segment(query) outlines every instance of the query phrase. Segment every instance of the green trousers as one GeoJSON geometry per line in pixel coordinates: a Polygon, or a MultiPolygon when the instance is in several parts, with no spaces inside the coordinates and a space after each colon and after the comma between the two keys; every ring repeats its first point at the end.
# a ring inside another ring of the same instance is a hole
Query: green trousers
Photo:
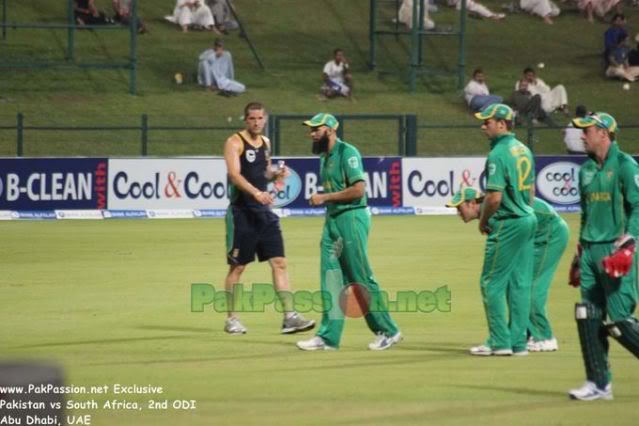
{"type": "Polygon", "coordinates": [[[486,344],[494,350],[503,349],[511,349],[515,352],[525,351],[527,347],[527,331],[531,306],[532,260],[534,253],[533,239],[537,221],[533,214],[529,216],[491,221],[492,229],[487,238],[483,268],[480,283],[483,302],[489,330],[489,336],[486,344]]]}
{"type": "Polygon", "coordinates": [[[330,346],[339,347],[344,325],[344,313],[340,306],[340,297],[345,287],[349,284],[357,283],[367,291],[370,298],[370,305],[376,308],[365,314],[365,319],[369,328],[375,333],[383,333],[389,336],[396,334],[398,330],[397,326],[390,316],[379,295],[380,289],[371,269],[368,259],[367,246],[368,236],[371,222],[369,209],[362,208],[345,211],[334,217],[327,215],[321,241],[321,289],[326,301],[323,311],[321,325],[317,334],[330,346]]]}
{"type": "MultiPolygon", "coordinates": [[[[615,322],[633,318],[634,313],[639,295],[639,290],[637,266],[637,254],[635,254],[634,265],[629,274],[620,278],[610,278],[603,269],[602,262],[603,258],[614,251],[614,243],[590,243],[582,242],[583,251],[580,264],[581,280],[581,296],[583,303],[593,304],[603,312],[603,320],[601,321],[604,356],[602,366],[604,370],[602,374],[607,377],[607,382],[611,381],[611,374],[608,362],[608,343],[603,330],[603,322],[607,316],[610,322],[615,322]]],[[[585,355],[584,359],[588,380],[596,381],[591,376],[596,365],[588,365],[590,358],[585,355]]]]}
{"type": "Polygon", "coordinates": [[[551,339],[553,335],[552,329],[546,313],[546,308],[550,286],[559,263],[568,243],[569,235],[568,225],[561,219],[556,225],[548,228],[547,235],[541,236],[534,241],[534,257],[533,276],[531,298],[532,296],[529,331],[534,340],[538,341],[551,339]]]}

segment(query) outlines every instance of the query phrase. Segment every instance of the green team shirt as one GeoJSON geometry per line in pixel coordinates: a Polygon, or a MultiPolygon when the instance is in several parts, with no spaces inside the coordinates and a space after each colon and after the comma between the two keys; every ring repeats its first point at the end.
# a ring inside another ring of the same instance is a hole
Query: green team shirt
{"type": "Polygon", "coordinates": [[[551,237],[557,228],[557,227],[562,226],[563,219],[558,214],[550,204],[536,197],[534,199],[532,208],[537,219],[537,229],[534,236],[535,244],[543,244],[551,237]]]}
{"type": "MultiPolygon", "coordinates": [[[[338,139],[330,153],[320,155],[320,176],[323,188],[325,193],[332,193],[341,191],[355,184],[356,182],[365,180],[365,176],[360,153],[355,147],[338,139]]],[[[349,202],[331,203],[327,203],[327,214],[334,216],[344,211],[367,206],[367,199],[366,194],[362,197],[349,202]]]]}
{"type": "Polygon", "coordinates": [[[620,150],[616,142],[612,142],[607,157],[601,167],[594,159],[587,160],[582,166],[579,173],[579,185],[581,201],[581,223],[580,240],[588,242],[612,242],[625,233],[639,238],[639,167],[633,158],[620,150]]]}
{"type": "Polygon", "coordinates": [[[533,215],[533,210],[530,204],[530,190],[534,182],[535,175],[534,166],[534,160],[531,152],[526,146],[515,138],[514,134],[508,133],[497,137],[491,141],[491,150],[487,158],[485,174],[487,178],[486,191],[502,192],[502,200],[500,206],[493,216],[496,220],[533,215]]]}

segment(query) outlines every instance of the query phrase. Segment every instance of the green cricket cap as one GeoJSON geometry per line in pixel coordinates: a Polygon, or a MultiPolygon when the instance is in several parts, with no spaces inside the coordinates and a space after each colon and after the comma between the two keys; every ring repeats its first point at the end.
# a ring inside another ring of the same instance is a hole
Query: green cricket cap
{"type": "Polygon", "coordinates": [[[446,205],[448,207],[456,207],[460,205],[464,202],[472,200],[481,198],[482,194],[476,189],[472,187],[464,187],[458,191],[446,205]]]}
{"type": "Polygon", "coordinates": [[[333,115],[326,113],[318,113],[309,120],[304,121],[303,124],[310,127],[315,127],[326,126],[330,128],[335,130],[339,127],[339,123],[337,119],[333,115]]]}
{"type": "Polygon", "coordinates": [[[572,120],[574,126],[578,128],[586,128],[594,126],[608,130],[611,133],[618,133],[619,129],[616,121],[610,114],[603,112],[596,112],[591,114],[584,117],[576,118],[572,120]]]}
{"type": "Polygon", "coordinates": [[[486,120],[492,118],[504,120],[513,120],[513,111],[508,105],[498,103],[490,104],[479,112],[475,114],[475,117],[481,120],[486,120]]]}

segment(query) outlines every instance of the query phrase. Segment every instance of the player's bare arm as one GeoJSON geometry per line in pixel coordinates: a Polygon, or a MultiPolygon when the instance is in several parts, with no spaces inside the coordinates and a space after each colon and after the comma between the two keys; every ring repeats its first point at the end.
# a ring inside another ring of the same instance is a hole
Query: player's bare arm
{"type": "Polygon", "coordinates": [[[273,203],[273,199],[269,193],[261,191],[246,180],[241,174],[240,156],[242,149],[242,142],[235,134],[225,141],[224,156],[227,168],[228,175],[231,182],[235,185],[242,191],[252,195],[258,202],[264,205],[269,205],[273,203]]]}
{"type": "Polygon", "coordinates": [[[349,202],[353,200],[361,198],[365,195],[366,186],[364,181],[358,181],[353,185],[339,192],[321,194],[317,193],[312,195],[309,201],[312,206],[319,206],[326,203],[330,203],[349,202]]]}
{"type": "Polygon", "coordinates": [[[482,234],[487,234],[490,230],[488,226],[488,221],[492,216],[498,209],[501,204],[502,198],[502,193],[497,191],[488,191],[484,199],[483,207],[480,218],[479,229],[482,234]]]}

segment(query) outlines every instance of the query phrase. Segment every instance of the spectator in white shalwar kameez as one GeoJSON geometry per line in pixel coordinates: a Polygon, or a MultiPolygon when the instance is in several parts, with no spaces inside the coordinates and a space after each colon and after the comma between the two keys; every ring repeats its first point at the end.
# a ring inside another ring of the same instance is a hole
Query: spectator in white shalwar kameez
{"type": "Polygon", "coordinates": [[[177,2],[172,16],[166,16],[165,19],[180,26],[183,32],[188,32],[189,25],[194,25],[203,27],[210,31],[217,31],[212,13],[209,7],[205,4],[203,0],[177,0],[177,2]]]}
{"type": "MultiPolygon", "coordinates": [[[[533,95],[540,95],[542,102],[542,109],[547,113],[551,113],[556,110],[563,112],[567,112],[568,102],[567,92],[564,86],[560,84],[551,89],[544,81],[537,77],[535,72],[532,68],[528,67],[523,70],[523,78],[529,82],[528,89],[533,95]]],[[[519,82],[518,80],[514,88],[518,91],[519,82]]]]}
{"type": "Polygon", "coordinates": [[[520,0],[520,7],[525,11],[531,14],[536,15],[542,17],[546,24],[553,24],[552,18],[557,16],[560,14],[560,10],[558,6],[550,0],[520,0]]]}
{"type": "Polygon", "coordinates": [[[234,68],[231,53],[225,50],[222,40],[215,40],[213,49],[208,49],[199,56],[198,73],[198,83],[210,90],[217,90],[223,95],[234,95],[242,93],[246,90],[245,85],[235,80],[234,73],[234,68]]]}
{"type": "MultiPolygon", "coordinates": [[[[413,0],[403,0],[398,12],[398,18],[400,22],[406,25],[408,29],[412,29],[413,17],[412,19],[413,5],[413,0]]],[[[435,28],[435,23],[429,18],[428,7],[428,1],[424,1],[423,22],[423,28],[426,30],[431,30],[435,28]]],[[[419,10],[419,4],[418,6],[418,12],[419,10]]],[[[417,0],[418,2],[421,0],[417,0]]]]}
{"type": "Polygon", "coordinates": [[[624,3],[620,0],[577,0],[577,7],[586,14],[587,19],[589,22],[594,23],[594,17],[595,13],[599,18],[604,18],[606,14],[614,8],[616,8],[617,13],[621,13],[621,8],[624,3]]]}
{"type": "MultiPolygon", "coordinates": [[[[467,0],[466,4],[467,12],[475,14],[481,17],[486,18],[497,20],[501,20],[505,18],[505,14],[501,13],[495,13],[493,12],[485,6],[473,0],[467,0]]],[[[457,10],[461,10],[462,0],[447,0],[448,5],[452,7],[456,7],[457,10]]]]}

